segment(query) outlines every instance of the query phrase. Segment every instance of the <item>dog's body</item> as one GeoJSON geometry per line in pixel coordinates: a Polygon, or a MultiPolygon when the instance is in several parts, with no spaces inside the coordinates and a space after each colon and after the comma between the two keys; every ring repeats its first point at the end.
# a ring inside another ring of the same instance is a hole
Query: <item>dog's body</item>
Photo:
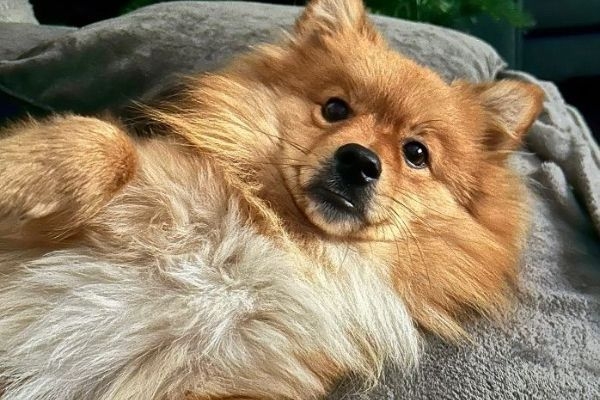
{"type": "Polygon", "coordinates": [[[144,108],[144,136],[131,135],[119,122],[72,116],[16,125],[4,132],[0,157],[0,339],[0,372],[7,399],[98,399],[319,398],[341,374],[353,371],[375,380],[387,358],[406,368],[415,363],[420,349],[417,325],[451,339],[461,335],[460,319],[469,309],[491,315],[501,309],[514,273],[526,224],[520,183],[504,163],[539,111],[541,99],[538,89],[516,82],[482,85],[446,84],[433,73],[391,52],[366,19],[360,1],[317,0],[311,3],[286,44],[262,47],[221,72],[190,80],[177,95],[153,108],[144,108]]]}
{"type": "Polygon", "coordinates": [[[24,252],[6,253],[2,256],[19,259],[19,270],[0,281],[2,321],[0,331],[2,338],[0,364],[6,377],[27,378],[6,395],[11,399],[120,399],[183,398],[186,392],[199,393],[209,398],[242,395],[258,398],[305,398],[325,393],[325,383],[340,373],[341,365],[369,374],[376,373],[385,354],[403,363],[414,361],[417,350],[417,336],[403,303],[371,264],[350,249],[322,248],[332,265],[345,265],[333,274],[326,273],[314,258],[305,256],[293,242],[282,237],[275,241],[257,232],[238,193],[223,184],[223,175],[184,146],[157,139],[135,143],[138,175],[100,212],[89,221],[74,246],[42,255],[37,253],[24,262],[24,252]],[[346,336],[345,331],[353,332],[356,338],[346,336]]]}

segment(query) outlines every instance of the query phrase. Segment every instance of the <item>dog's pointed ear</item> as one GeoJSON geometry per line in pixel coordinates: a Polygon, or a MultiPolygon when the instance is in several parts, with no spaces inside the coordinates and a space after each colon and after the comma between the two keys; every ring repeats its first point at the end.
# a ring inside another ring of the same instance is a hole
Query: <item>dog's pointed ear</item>
{"type": "Polygon", "coordinates": [[[502,80],[497,82],[480,84],[473,84],[462,82],[453,85],[462,90],[467,90],[483,110],[487,128],[483,140],[491,151],[508,151],[517,149],[521,144],[525,135],[542,110],[544,95],[543,90],[536,85],[514,80],[502,80]]]}
{"type": "Polygon", "coordinates": [[[295,24],[295,33],[300,36],[317,34],[320,35],[330,35],[337,32],[352,30],[362,33],[375,40],[380,41],[380,36],[367,17],[365,8],[362,0],[311,0],[307,5],[303,13],[297,20],[295,24]]]}

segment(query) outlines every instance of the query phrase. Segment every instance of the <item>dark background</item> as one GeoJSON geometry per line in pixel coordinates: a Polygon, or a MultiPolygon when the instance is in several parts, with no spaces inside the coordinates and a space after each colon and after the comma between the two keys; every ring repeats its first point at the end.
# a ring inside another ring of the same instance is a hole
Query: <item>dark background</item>
{"type": "MultiPolygon", "coordinates": [[[[83,26],[98,21],[116,16],[135,8],[136,4],[147,2],[148,0],[48,0],[31,0],[35,14],[41,24],[48,24],[72,26],[83,26]]],[[[597,139],[600,138],[600,69],[596,74],[581,76],[568,77],[556,82],[568,103],[573,104],[583,113],[597,139]]],[[[541,30],[542,34],[551,37],[567,38],[580,33],[582,28],[578,26],[576,30],[562,27],[554,30],[541,30]]],[[[306,1],[300,0],[291,0],[269,1],[253,0],[266,3],[303,5],[306,1]]],[[[600,32],[600,25],[591,25],[583,28],[587,32],[600,32]]],[[[598,48],[596,54],[590,54],[590,57],[598,57],[600,52],[598,48]]],[[[549,3],[558,4],[556,0],[543,0],[549,3]]],[[[533,29],[532,29],[535,36],[541,34],[533,29]]],[[[573,62],[584,62],[581,60],[573,60],[573,62]]],[[[527,37],[528,33],[524,32],[523,37],[527,37]]],[[[595,3],[598,0],[587,0],[595,3]]],[[[527,0],[524,6],[527,10],[527,0]]]]}
{"type": "MultiPolygon", "coordinates": [[[[40,23],[44,24],[48,24],[72,26],[82,26],[119,15],[130,10],[143,1],[129,0],[29,0],[33,6],[35,14],[40,23]]],[[[305,5],[305,0],[276,0],[272,1],[256,0],[252,0],[261,3],[265,3],[295,5],[305,5]]]]}

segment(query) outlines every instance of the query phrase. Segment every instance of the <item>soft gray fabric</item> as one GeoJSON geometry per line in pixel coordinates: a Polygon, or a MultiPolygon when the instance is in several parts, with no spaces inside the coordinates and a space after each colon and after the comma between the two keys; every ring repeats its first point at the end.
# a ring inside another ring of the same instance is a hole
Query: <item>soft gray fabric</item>
{"type": "Polygon", "coordinates": [[[565,181],[576,188],[587,208],[599,233],[600,231],[600,150],[584,120],[578,111],[565,103],[556,86],[551,83],[538,81],[533,77],[525,73],[513,71],[505,71],[498,75],[502,78],[509,78],[520,79],[538,84],[543,87],[546,93],[546,106],[544,114],[540,116],[534,127],[528,136],[529,147],[542,159],[560,168],[553,167],[547,173],[550,184],[558,196],[557,200],[566,207],[569,203],[567,196],[569,191],[565,185],[565,181]]]}
{"type": "MultiPolygon", "coordinates": [[[[444,344],[431,337],[419,373],[408,377],[390,369],[381,384],[367,394],[349,394],[347,381],[332,399],[588,399],[600,399],[600,245],[596,235],[600,230],[600,160],[598,148],[578,113],[564,103],[556,88],[550,83],[537,81],[524,73],[503,70],[504,65],[492,49],[477,40],[448,30],[386,18],[375,18],[393,45],[406,54],[435,69],[447,79],[464,78],[474,81],[511,77],[536,82],[546,90],[545,111],[529,133],[529,151],[516,156],[514,162],[531,184],[533,229],[523,261],[520,301],[514,314],[500,327],[480,321],[471,326],[474,342],[458,346],[444,344]]],[[[281,27],[288,27],[299,10],[295,8],[236,3],[174,3],[145,8],[125,17],[97,24],[69,33],[30,52],[17,61],[0,63],[0,84],[16,95],[48,108],[90,112],[106,107],[118,108],[126,101],[160,85],[172,73],[205,70],[221,65],[234,53],[244,50],[250,44],[265,40],[272,41],[281,27]]]]}
{"type": "Polygon", "coordinates": [[[0,23],[0,64],[4,61],[15,59],[41,43],[55,39],[63,36],[68,32],[75,31],[77,28],[72,28],[53,26],[35,25],[28,23],[0,23]]]}
{"type": "Polygon", "coordinates": [[[0,0],[0,22],[9,22],[26,23],[37,24],[37,21],[34,15],[32,7],[28,0],[0,0]]]}

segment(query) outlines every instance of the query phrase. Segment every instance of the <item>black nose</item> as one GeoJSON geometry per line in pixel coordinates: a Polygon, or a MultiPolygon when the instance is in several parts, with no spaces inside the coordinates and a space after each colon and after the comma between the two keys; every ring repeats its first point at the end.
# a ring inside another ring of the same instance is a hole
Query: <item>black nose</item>
{"type": "Polygon", "coordinates": [[[336,170],[339,176],[346,184],[363,186],[375,181],[380,177],[382,169],[380,160],[376,153],[356,143],[351,143],[342,146],[335,151],[334,158],[336,165],[336,170]]]}

